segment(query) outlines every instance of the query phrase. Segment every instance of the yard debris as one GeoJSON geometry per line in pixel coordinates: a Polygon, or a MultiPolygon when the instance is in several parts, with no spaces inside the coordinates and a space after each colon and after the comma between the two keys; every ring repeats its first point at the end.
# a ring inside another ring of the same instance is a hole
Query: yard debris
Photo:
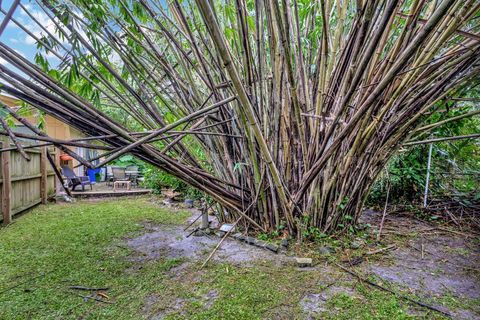
{"type": "Polygon", "coordinates": [[[396,248],[396,246],[397,245],[394,244],[390,245],[386,247],[378,249],[364,253],[367,255],[372,255],[384,252],[385,251],[386,251],[396,248]]]}
{"type": "Polygon", "coordinates": [[[301,268],[311,267],[313,265],[313,261],[312,258],[307,258],[297,257],[295,258],[296,260],[297,266],[301,268]]]}
{"type": "Polygon", "coordinates": [[[236,233],[231,237],[237,240],[260,248],[268,250],[277,254],[280,248],[278,245],[261,240],[249,236],[245,236],[240,233],[236,233]]]}
{"type": "MultiPolygon", "coordinates": [[[[225,233],[225,234],[214,249],[213,250],[208,257],[204,262],[200,268],[202,269],[208,262],[213,256],[215,252],[216,252],[223,242],[227,237],[230,233],[230,231],[234,229],[233,228],[229,231],[225,233]]],[[[234,226],[238,225],[237,224],[241,219],[241,217],[237,219],[233,225],[234,226]]]]}
{"type": "Polygon", "coordinates": [[[275,253],[278,253],[279,247],[276,245],[269,243],[268,243],[263,247],[266,248],[268,250],[269,250],[275,253]]]}
{"type": "Polygon", "coordinates": [[[233,224],[223,224],[220,228],[219,230],[223,232],[230,232],[234,231],[235,227],[233,224]]]}
{"type": "Polygon", "coordinates": [[[88,291],[93,292],[89,295],[76,294],[81,297],[82,297],[85,302],[89,300],[96,300],[94,301],[110,304],[114,303],[109,301],[106,301],[110,299],[110,297],[103,291],[107,291],[110,289],[107,287],[88,287],[82,286],[75,285],[67,287],[70,289],[84,291],[88,291]]]}
{"type": "Polygon", "coordinates": [[[187,209],[188,208],[193,208],[194,206],[194,200],[190,199],[186,199],[185,198],[184,203],[187,209]]]}
{"type": "Polygon", "coordinates": [[[168,202],[172,202],[176,200],[174,199],[182,194],[180,193],[170,189],[164,189],[160,192],[168,199],[166,200],[171,200],[168,202]]]}
{"type": "Polygon", "coordinates": [[[109,301],[107,301],[98,297],[96,293],[86,296],[85,295],[77,294],[78,296],[82,297],[85,302],[87,302],[89,299],[92,300],[103,303],[108,304],[113,304],[113,302],[109,301]]]}
{"type": "Polygon", "coordinates": [[[75,286],[70,286],[67,288],[76,290],[91,291],[106,291],[110,289],[108,287],[104,287],[96,288],[80,286],[74,285],[75,286]]]}
{"type": "Polygon", "coordinates": [[[109,299],[111,298],[105,293],[103,292],[97,292],[97,296],[98,295],[108,300],[109,299]]]}

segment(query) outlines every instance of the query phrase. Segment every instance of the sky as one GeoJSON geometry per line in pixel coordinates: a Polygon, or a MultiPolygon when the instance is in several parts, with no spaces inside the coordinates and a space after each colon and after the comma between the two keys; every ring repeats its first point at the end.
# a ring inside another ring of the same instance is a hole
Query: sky
{"type": "MultiPolygon", "coordinates": [[[[31,37],[13,22],[11,20],[0,37],[0,41],[14,49],[22,55],[32,61],[37,50],[35,40],[31,37]]],[[[37,36],[41,36],[42,32],[41,28],[35,23],[29,17],[20,6],[18,6],[13,16],[17,21],[27,28],[31,32],[37,36]]],[[[35,18],[42,22],[42,24],[52,31],[54,27],[53,24],[49,19],[33,1],[23,0],[20,2],[28,8],[35,18]]],[[[5,0],[0,1],[2,10],[6,12],[9,10],[12,4],[13,0],[5,0]]],[[[58,59],[50,53],[48,57],[51,62],[58,59]]],[[[0,63],[5,65],[7,63],[0,57],[0,63]]],[[[5,15],[0,12],[0,19],[4,19],[5,15]]]]}

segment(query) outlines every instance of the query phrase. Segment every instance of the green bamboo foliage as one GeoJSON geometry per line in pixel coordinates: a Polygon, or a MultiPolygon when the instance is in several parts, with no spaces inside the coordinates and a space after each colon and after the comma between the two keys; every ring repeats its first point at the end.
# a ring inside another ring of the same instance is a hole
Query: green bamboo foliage
{"type": "MultiPolygon", "coordinates": [[[[35,64],[16,54],[14,49],[0,42],[0,56],[10,64],[0,66],[2,90],[74,126],[91,136],[108,144],[100,165],[129,152],[196,187],[218,202],[218,213],[224,220],[237,221],[246,229],[269,231],[280,229],[289,234],[301,236],[305,228],[316,228],[325,233],[343,230],[357,221],[370,186],[387,161],[404,142],[437,125],[421,126],[421,116],[436,109],[437,101],[457,95],[457,88],[478,85],[480,69],[480,2],[473,0],[387,0],[357,1],[339,0],[319,1],[297,0],[184,0],[103,0],[73,0],[39,1],[34,4],[18,7],[43,29],[42,35],[32,33],[13,17],[11,21],[37,41],[38,49],[35,64]],[[33,10],[38,10],[54,24],[54,30],[43,25],[33,10]],[[47,52],[63,62],[55,66],[45,57],[47,52]]],[[[44,141],[57,145],[71,145],[72,141],[60,141],[43,137],[44,141]]]]}

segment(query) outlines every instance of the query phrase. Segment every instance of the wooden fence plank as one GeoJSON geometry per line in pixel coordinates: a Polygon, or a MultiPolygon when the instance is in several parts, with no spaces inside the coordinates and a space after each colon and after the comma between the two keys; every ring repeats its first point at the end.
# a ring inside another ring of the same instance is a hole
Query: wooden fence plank
{"type": "MultiPolygon", "coordinates": [[[[0,153],[0,223],[8,224],[12,221],[12,217],[16,214],[28,209],[40,203],[46,204],[49,196],[54,196],[56,192],[55,172],[49,168],[46,148],[39,148],[35,149],[25,149],[31,156],[31,161],[27,161],[22,157],[16,149],[0,153]]],[[[0,148],[10,148],[11,146],[8,139],[0,138],[0,148]]],[[[57,152],[54,151],[51,155],[57,157],[57,152]]]]}
{"type": "MultiPolygon", "coordinates": [[[[10,151],[1,153],[1,158],[2,180],[2,206],[3,220],[3,224],[6,225],[11,223],[12,214],[11,209],[11,183],[10,160],[10,151]]],[[[8,148],[10,145],[7,139],[2,142],[2,148],[8,148]]]]}
{"type": "Polygon", "coordinates": [[[40,166],[40,172],[41,176],[40,183],[40,189],[41,203],[46,205],[48,196],[47,175],[47,148],[45,147],[41,147],[40,166]]]}

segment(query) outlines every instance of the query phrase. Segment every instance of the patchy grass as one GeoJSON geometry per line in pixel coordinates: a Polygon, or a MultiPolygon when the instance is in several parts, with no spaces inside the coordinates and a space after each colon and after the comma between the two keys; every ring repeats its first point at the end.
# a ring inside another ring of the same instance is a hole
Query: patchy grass
{"type": "MultiPolygon", "coordinates": [[[[135,319],[155,316],[167,319],[305,319],[306,315],[299,302],[307,295],[323,293],[331,285],[349,288],[354,294],[337,293],[328,298],[323,305],[328,310],[318,315],[322,319],[405,319],[418,318],[439,319],[439,314],[420,309],[388,293],[374,289],[356,281],[349,280],[346,274],[330,267],[302,271],[293,266],[275,267],[266,262],[247,267],[221,263],[210,263],[205,269],[198,269],[200,263],[188,263],[182,258],[173,259],[163,258],[153,261],[134,262],[135,252],[124,245],[125,239],[143,233],[144,222],[155,224],[181,224],[191,213],[158,207],[147,198],[143,198],[106,200],[57,205],[41,206],[19,218],[9,227],[0,230],[0,319],[135,319]],[[89,300],[85,302],[82,296],[90,293],[68,289],[72,285],[91,287],[108,287],[109,304],[89,300]]],[[[460,301],[445,298],[442,304],[461,307],[460,301]]],[[[324,243],[339,248],[342,244],[337,243],[324,243]]],[[[338,252],[332,255],[331,259],[340,259],[338,252]]]]}
{"type": "Polygon", "coordinates": [[[163,273],[182,261],[168,260],[145,264],[139,272],[125,272],[134,264],[126,259],[130,252],[115,246],[122,236],[141,229],[140,222],[147,220],[157,223],[180,223],[188,216],[187,212],[176,212],[158,207],[144,199],[114,200],[95,202],[81,202],[73,204],[51,205],[39,207],[16,220],[15,224],[0,230],[0,313],[0,319],[53,318],[76,318],[84,316],[117,318],[134,318],[143,303],[143,298],[152,288],[162,283],[163,273]],[[106,304],[90,301],[86,303],[78,294],[86,295],[90,293],[68,289],[69,285],[78,285],[90,287],[109,287],[108,294],[116,304],[106,304]]]}
{"type": "MultiPolygon", "coordinates": [[[[322,314],[321,319],[343,319],[347,320],[356,319],[449,319],[440,313],[420,307],[416,304],[407,301],[390,293],[374,288],[363,282],[358,282],[354,285],[355,291],[355,295],[348,295],[344,293],[335,294],[327,303],[329,312],[322,314]]],[[[422,299],[413,294],[401,289],[399,286],[383,283],[383,285],[414,300],[421,301],[422,299]]],[[[368,278],[375,283],[379,283],[382,281],[372,276],[368,278]]],[[[344,282],[341,284],[346,287],[352,284],[344,282]]],[[[431,301],[422,301],[430,304],[431,301]]]]}
{"type": "Polygon", "coordinates": [[[298,272],[294,267],[288,267],[284,269],[273,268],[267,264],[248,268],[240,268],[227,264],[212,264],[204,272],[193,269],[186,273],[194,276],[195,280],[182,279],[182,283],[191,285],[178,287],[175,289],[180,290],[180,299],[184,300],[183,308],[170,313],[165,319],[288,319],[301,318],[302,312],[298,304],[305,290],[315,289],[318,278],[318,274],[311,272],[298,272]],[[216,292],[216,297],[211,306],[204,302],[209,292],[216,292]],[[194,286],[193,291],[191,286],[192,282],[194,286]]]}
{"type": "Polygon", "coordinates": [[[329,300],[327,304],[332,312],[324,314],[322,319],[343,319],[347,320],[354,319],[416,319],[417,317],[407,312],[403,304],[393,295],[387,295],[383,292],[366,287],[363,285],[359,285],[355,288],[362,296],[351,296],[344,293],[337,294],[329,300]]]}

